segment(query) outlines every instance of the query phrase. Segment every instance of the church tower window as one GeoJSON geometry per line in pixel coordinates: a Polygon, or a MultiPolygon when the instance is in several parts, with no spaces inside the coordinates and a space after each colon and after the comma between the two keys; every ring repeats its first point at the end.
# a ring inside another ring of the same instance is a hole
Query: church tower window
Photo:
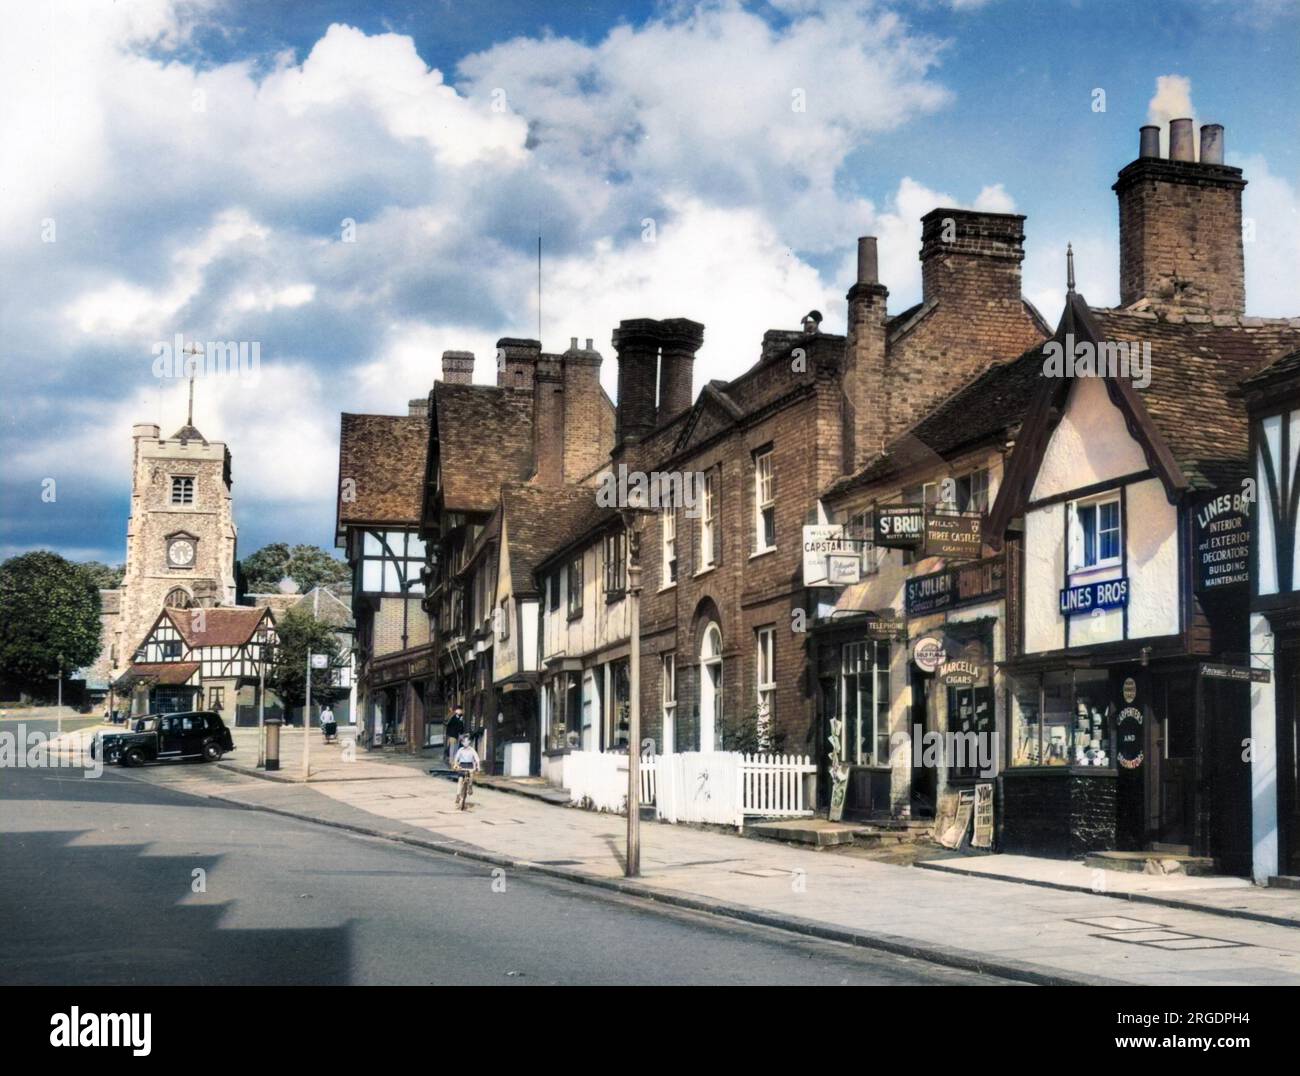
{"type": "Polygon", "coordinates": [[[171,503],[188,505],[194,503],[194,478],[187,476],[172,477],[171,498],[171,503]]]}

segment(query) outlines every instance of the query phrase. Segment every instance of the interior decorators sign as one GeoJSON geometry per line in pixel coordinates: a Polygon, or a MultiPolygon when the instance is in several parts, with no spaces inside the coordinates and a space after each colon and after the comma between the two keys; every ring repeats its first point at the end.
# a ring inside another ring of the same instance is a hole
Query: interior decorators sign
{"type": "Polygon", "coordinates": [[[977,513],[963,513],[932,511],[925,516],[924,555],[968,559],[978,559],[982,551],[981,526],[981,516],[977,513]]]}
{"type": "Polygon", "coordinates": [[[1063,616],[1086,615],[1098,611],[1104,611],[1126,607],[1129,601],[1129,581],[1126,576],[1121,578],[1102,582],[1094,582],[1059,590],[1060,611],[1063,616]]]}
{"type": "Polygon", "coordinates": [[[908,616],[919,616],[993,599],[1001,596],[1005,588],[1005,563],[1001,556],[912,578],[905,582],[905,610],[908,616]]]}
{"type": "Polygon", "coordinates": [[[1225,493],[1210,498],[1197,509],[1194,518],[1195,579],[1197,593],[1213,593],[1245,586],[1249,579],[1250,540],[1249,503],[1242,495],[1225,493]]]}

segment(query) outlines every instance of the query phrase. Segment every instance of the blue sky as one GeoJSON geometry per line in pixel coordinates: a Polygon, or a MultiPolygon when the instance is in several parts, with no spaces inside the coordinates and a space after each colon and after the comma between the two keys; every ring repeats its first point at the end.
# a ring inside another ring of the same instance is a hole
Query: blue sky
{"type": "Polygon", "coordinates": [[[198,383],[196,425],[232,448],[241,554],[274,540],[331,545],[339,411],[403,412],[407,398],[427,393],[443,349],[475,350],[480,380],[489,380],[496,337],[536,334],[535,245],[539,230],[546,246],[543,343],[559,351],[572,336],[596,338],[613,395],[612,329],[621,317],[689,315],[707,326],[695,380],[734,376],[752,363],[765,328],[793,328],[812,306],[839,332],[857,235],[880,236],[882,276],[897,312],[919,297],[919,216],[940,203],[1026,213],[1025,292],[1051,321],[1060,312],[1065,242],[1074,242],[1081,290],[1096,304],[1118,300],[1114,173],[1135,156],[1140,124],[1182,113],[1225,125],[1229,161],[1247,169],[1246,213],[1258,226],[1246,252],[1251,313],[1300,314],[1296,298],[1300,4],[1293,0],[819,2],[622,4],[322,2],[125,1],[22,6],[0,48],[0,124],[15,167],[0,176],[5,291],[0,298],[0,556],[38,547],[120,563],[124,551],[131,423],[159,422],[168,433],[184,421],[184,383],[153,376],[153,345],[176,335],[259,343],[258,377],[198,383]]]}

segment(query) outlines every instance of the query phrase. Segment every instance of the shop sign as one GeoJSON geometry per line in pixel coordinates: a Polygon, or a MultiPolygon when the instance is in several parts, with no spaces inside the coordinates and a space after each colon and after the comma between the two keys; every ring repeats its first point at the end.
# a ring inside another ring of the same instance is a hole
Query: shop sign
{"type": "Polygon", "coordinates": [[[942,640],[938,637],[926,635],[920,638],[913,644],[912,657],[915,664],[924,672],[933,673],[942,665],[946,658],[946,651],[942,640]]]}
{"type": "Polygon", "coordinates": [[[1200,663],[1199,668],[1200,675],[1205,678],[1247,683],[1271,683],[1271,670],[1253,667],[1210,663],[1200,663]]]}
{"type": "Polygon", "coordinates": [[[1060,611],[1063,616],[1090,614],[1094,612],[1126,607],[1129,600],[1129,581],[1126,576],[1121,578],[1102,582],[1094,582],[1059,590],[1060,611]]]}
{"type": "Polygon", "coordinates": [[[1000,556],[962,566],[914,577],[905,582],[905,610],[908,616],[919,616],[1002,597],[1005,589],[1005,562],[1000,556]]]}
{"type": "Polygon", "coordinates": [[[837,586],[857,584],[861,578],[861,559],[855,551],[847,553],[829,553],[826,557],[826,579],[829,584],[837,586]]]}
{"type": "Polygon", "coordinates": [[[981,517],[978,513],[956,513],[932,511],[925,518],[925,555],[965,559],[978,559],[982,554],[981,517]]]}
{"type": "Polygon", "coordinates": [[[843,524],[806,525],[802,529],[803,551],[803,581],[805,586],[820,586],[833,585],[828,576],[828,554],[850,555],[858,560],[858,548],[861,543],[845,539],[843,524]]]}
{"type": "Polygon", "coordinates": [[[1135,769],[1141,766],[1144,759],[1143,715],[1141,710],[1131,705],[1119,711],[1116,722],[1117,752],[1120,766],[1127,769],[1135,769]]]}
{"type": "Polygon", "coordinates": [[[1204,502],[1195,512],[1193,526],[1193,544],[1195,551],[1195,588],[1198,593],[1212,593],[1238,589],[1249,582],[1250,538],[1249,500],[1238,494],[1219,494],[1204,502]]]}
{"type": "Polygon", "coordinates": [[[925,532],[925,515],[923,507],[919,505],[878,506],[875,512],[874,531],[876,544],[889,548],[915,549],[920,546],[925,532]]]}
{"type": "Polygon", "coordinates": [[[971,686],[981,679],[984,669],[984,665],[968,660],[958,659],[944,662],[939,669],[939,680],[946,686],[971,686]]]}

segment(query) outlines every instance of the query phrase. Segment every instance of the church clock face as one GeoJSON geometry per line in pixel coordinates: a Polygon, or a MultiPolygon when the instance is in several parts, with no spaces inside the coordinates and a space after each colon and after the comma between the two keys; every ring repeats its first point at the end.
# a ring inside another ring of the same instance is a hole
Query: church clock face
{"type": "Polygon", "coordinates": [[[172,539],[168,546],[168,561],[170,566],[185,568],[192,566],[195,559],[195,544],[193,540],[185,538],[172,539]]]}

